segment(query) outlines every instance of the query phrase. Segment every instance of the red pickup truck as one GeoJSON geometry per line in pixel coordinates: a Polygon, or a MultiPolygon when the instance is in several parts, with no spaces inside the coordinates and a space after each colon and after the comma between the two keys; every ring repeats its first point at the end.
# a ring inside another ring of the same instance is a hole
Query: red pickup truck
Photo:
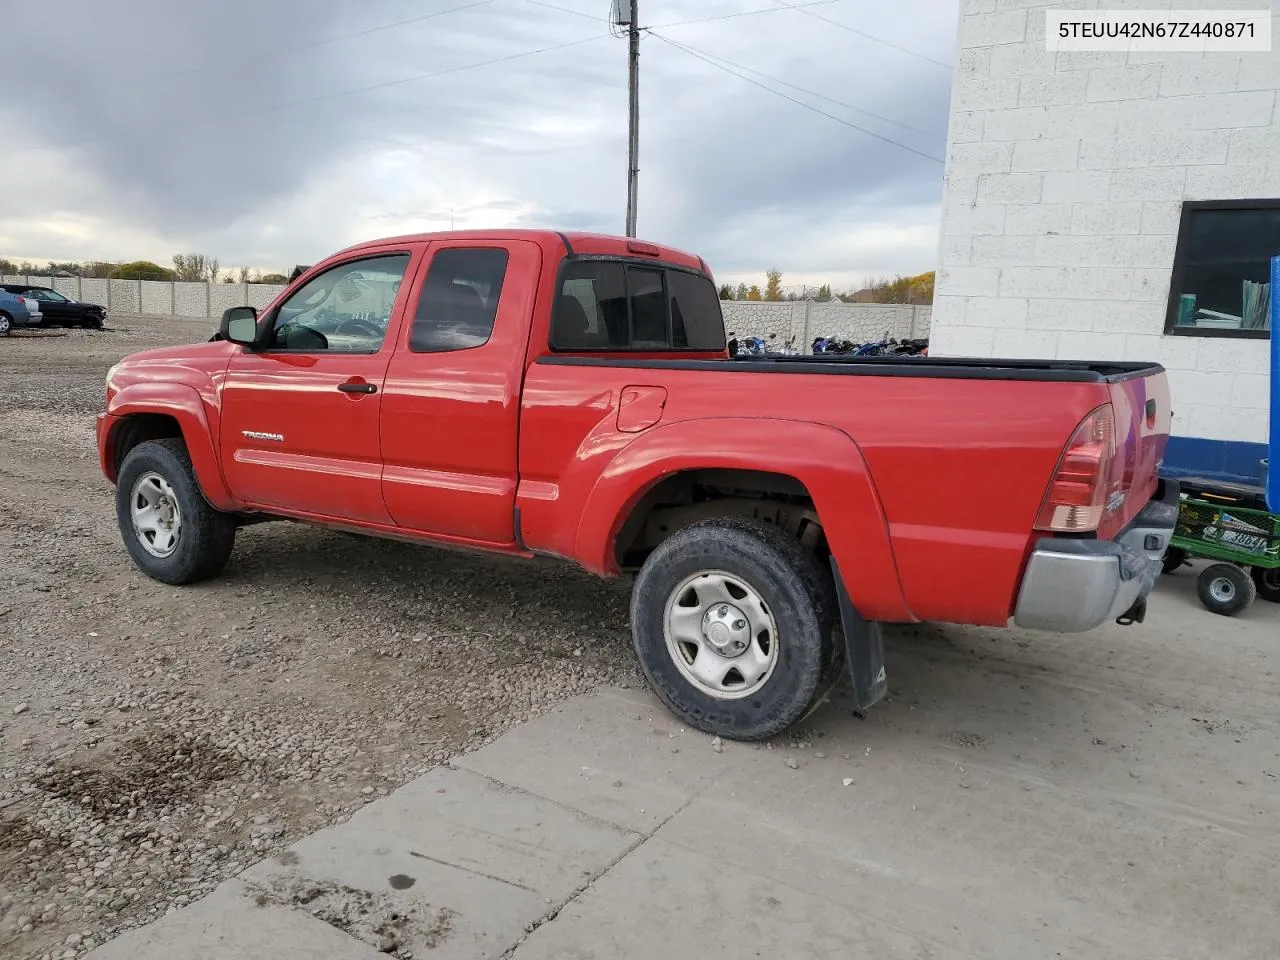
{"type": "Polygon", "coordinates": [[[696,728],[739,739],[766,738],[802,718],[847,660],[858,704],[869,707],[887,691],[879,624],[928,620],[1072,632],[1141,619],[1176,517],[1177,485],[1157,479],[1172,416],[1165,372],[1154,364],[933,358],[729,357],[716,288],[701,257],[614,236],[502,230],[407,236],[358,245],[306,270],[267,309],[231,308],[212,342],[136,353],[111,368],[97,434],[102,471],[117,486],[117,520],[128,551],[143,572],[177,585],[216,575],[228,561],[238,525],[281,518],[438,545],[565,558],[601,576],[634,574],[631,623],[637,656],[654,690],[677,716],[696,728]]]}

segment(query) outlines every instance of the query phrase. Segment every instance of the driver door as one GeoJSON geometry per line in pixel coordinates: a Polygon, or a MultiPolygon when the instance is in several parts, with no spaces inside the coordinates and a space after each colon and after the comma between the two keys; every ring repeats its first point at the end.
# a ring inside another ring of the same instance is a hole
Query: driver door
{"type": "Polygon", "coordinates": [[[68,300],[52,289],[38,288],[33,288],[24,295],[38,300],[46,324],[53,323],[65,323],[75,318],[75,311],[69,309],[68,300]]]}
{"type": "Polygon", "coordinates": [[[381,491],[382,458],[379,437],[381,392],[409,284],[401,284],[415,266],[421,250],[397,248],[374,252],[336,263],[303,284],[259,321],[261,346],[254,351],[242,348],[230,359],[222,388],[220,445],[225,479],[233,495],[250,505],[291,514],[392,524],[381,491]]]}

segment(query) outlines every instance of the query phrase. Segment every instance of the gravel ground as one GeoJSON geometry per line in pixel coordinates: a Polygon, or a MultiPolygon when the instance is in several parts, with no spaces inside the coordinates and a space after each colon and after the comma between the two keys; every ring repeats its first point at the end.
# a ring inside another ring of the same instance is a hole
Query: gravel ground
{"type": "Polygon", "coordinates": [[[73,958],[122,931],[199,898],[226,877],[511,726],[599,683],[640,684],[629,647],[625,584],[599,581],[555,562],[524,563],[418,548],[280,522],[242,529],[228,572],[212,583],[177,590],[138,573],[118,540],[110,487],[98,471],[93,433],[107,367],[135,349],[207,339],[211,322],[123,316],[108,331],[0,338],[0,817],[0,955],[16,958],[73,958]]]}

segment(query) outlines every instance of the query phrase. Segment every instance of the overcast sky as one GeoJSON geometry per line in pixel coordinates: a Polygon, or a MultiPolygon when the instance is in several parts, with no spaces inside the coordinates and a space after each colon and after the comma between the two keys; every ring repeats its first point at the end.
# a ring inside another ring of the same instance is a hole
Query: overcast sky
{"type": "MultiPolygon", "coordinates": [[[[606,0],[517,0],[226,0],[183,4],[170,0],[63,0],[56,4],[0,0],[9,77],[0,112],[0,256],[34,261],[144,258],[167,264],[175,251],[198,251],[217,256],[223,265],[287,270],[360,240],[425,229],[497,226],[624,231],[626,146],[626,42],[608,36],[606,0]]],[[[834,116],[936,158],[943,157],[951,72],[954,57],[957,5],[953,0],[841,0],[789,11],[780,0],[643,0],[640,22],[655,29],[642,41],[639,235],[701,253],[721,280],[751,279],[773,265],[785,271],[785,282],[853,285],[868,277],[934,268],[942,165],[783,99],[658,38],[737,64],[733,69],[834,116]],[[916,56],[853,33],[853,29],[910,49],[916,56]]]]}

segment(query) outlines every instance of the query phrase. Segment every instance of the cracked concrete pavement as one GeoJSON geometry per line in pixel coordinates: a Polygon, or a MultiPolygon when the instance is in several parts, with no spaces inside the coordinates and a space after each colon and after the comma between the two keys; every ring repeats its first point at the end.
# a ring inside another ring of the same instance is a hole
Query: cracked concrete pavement
{"type": "Polygon", "coordinates": [[[574,958],[902,957],[1243,958],[1271,957],[1280,938],[1276,822],[1280,809],[1276,608],[1260,604],[1241,620],[1224,620],[1197,608],[1193,575],[1164,580],[1145,627],[1108,627],[1084,639],[941,626],[897,631],[889,648],[892,697],[864,720],[839,693],[794,735],[759,745],[724,743],[679,726],[648,693],[608,687],[578,698],[454,760],[227,881],[206,899],[94,950],[92,960],[216,960],[407,957],[555,960],[574,958]]]}

